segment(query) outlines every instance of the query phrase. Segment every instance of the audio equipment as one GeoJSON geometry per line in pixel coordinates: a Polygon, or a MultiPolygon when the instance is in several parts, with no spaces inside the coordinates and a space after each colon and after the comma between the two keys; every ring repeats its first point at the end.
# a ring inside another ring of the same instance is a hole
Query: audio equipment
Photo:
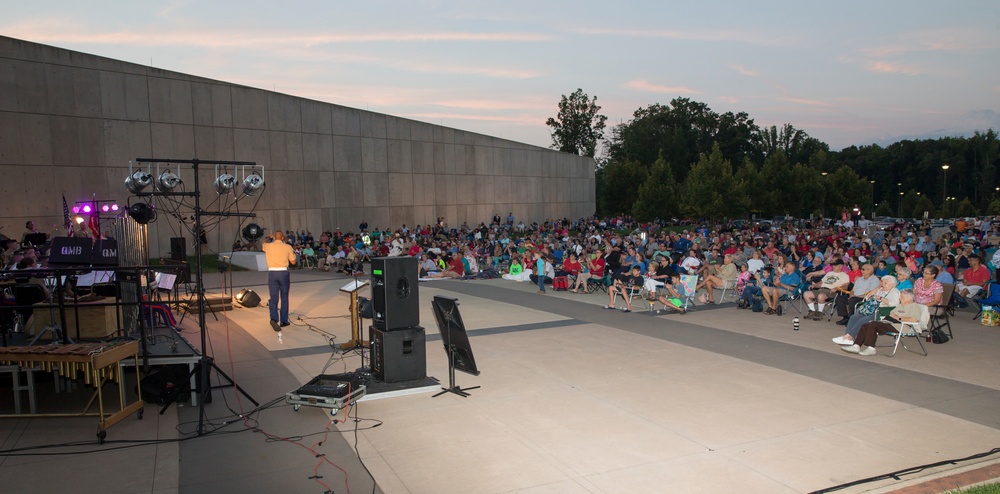
{"type": "Polygon", "coordinates": [[[172,237],[170,240],[170,246],[171,260],[178,261],[186,261],[187,259],[186,239],[183,237],[172,237]]]}
{"type": "Polygon", "coordinates": [[[419,326],[391,331],[383,331],[370,325],[371,372],[378,380],[388,383],[421,379],[426,378],[426,339],[424,328],[419,326]]]}
{"type": "Polygon", "coordinates": [[[260,304],[261,298],[256,292],[250,289],[244,288],[235,296],[237,302],[244,307],[251,308],[256,307],[260,304]]]}
{"type": "Polygon", "coordinates": [[[381,330],[388,331],[413,327],[419,325],[418,266],[416,257],[384,257],[371,259],[371,286],[373,310],[373,326],[381,330]]]}

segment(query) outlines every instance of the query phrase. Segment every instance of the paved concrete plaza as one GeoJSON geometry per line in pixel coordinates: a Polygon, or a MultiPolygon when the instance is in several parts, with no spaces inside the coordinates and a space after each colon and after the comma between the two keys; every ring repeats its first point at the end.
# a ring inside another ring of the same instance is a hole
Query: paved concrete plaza
{"type": "MultiPolygon", "coordinates": [[[[0,485],[17,486],[16,492],[45,492],[70,487],[79,492],[324,492],[323,482],[336,492],[373,490],[389,493],[465,493],[808,492],[929,463],[970,456],[1000,446],[1000,328],[982,328],[967,309],[952,319],[956,339],[944,345],[929,345],[927,358],[902,350],[895,356],[858,357],[843,352],[829,340],[842,328],[830,322],[802,321],[800,331],[792,331],[792,315],[766,316],[728,306],[704,308],[682,315],[650,315],[641,301],[631,315],[604,309],[606,294],[535,293],[536,287],[502,280],[421,282],[421,322],[427,329],[427,374],[447,381],[446,359],[429,305],[437,294],[458,297],[481,376],[457,374],[460,386],[482,386],[467,397],[421,393],[360,402],[350,414],[359,418],[327,427],[331,417],[322,409],[304,408],[298,413],[281,403],[253,416],[251,433],[241,419],[204,438],[125,448],[121,440],[173,439],[192,429],[198,410],[189,406],[173,407],[160,417],[148,405],[144,420],[127,420],[109,430],[109,443],[54,451],[102,451],[64,456],[0,456],[0,485]],[[265,436],[297,439],[301,446],[265,436]]],[[[347,296],[337,290],[347,280],[327,273],[295,271],[291,301],[293,323],[280,343],[267,323],[267,308],[236,309],[218,322],[208,316],[212,350],[219,364],[262,403],[276,399],[318,374],[351,371],[360,365],[359,356],[332,357],[325,332],[335,334],[339,343],[348,340],[347,296]]],[[[0,421],[4,449],[94,439],[95,424],[85,419],[21,419],[0,421]]],[[[999,461],[998,455],[847,488],[839,492],[886,492],[999,461]]],[[[251,405],[226,389],[206,409],[213,427],[251,405]]],[[[266,298],[265,273],[234,273],[236,288],[252,287],[266,298]]],[[[183,324],[188,340],[197,340],[190,316],[183,324]]],[[[215,274],[206,277],[208,287],[220,285],[215,274]]]]}

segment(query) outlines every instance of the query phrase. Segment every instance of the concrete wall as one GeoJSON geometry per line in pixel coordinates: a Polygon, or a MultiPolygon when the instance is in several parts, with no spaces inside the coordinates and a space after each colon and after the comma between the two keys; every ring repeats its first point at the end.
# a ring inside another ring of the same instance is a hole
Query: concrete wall
{"type": "MultiPolygon", "coordinates": [[[[264,166],[267,186],[256,207],[257,223],[270,229],[355,229],[362,218],[374,229],[428,223],[443,215],[450,225],[474,224],[511,211],[526,222],[562,217],[576,218],[592,214],[595,206],[594,162],[590,159],[493,137],[435,125],[152,68],[0,36],[0,223],[5,234],[20,238],[25,220],[34,219],[40,230],[62,222],[61,193],[71,203],[95,197],[125,202],[129,196],[123,185],[129,161],[138,157],[254,161],[264,166]]],[[[150,232],[153,255],[168,253],[169,237],[180,234],[182,220],[169,216],[165,202],[150,232]]],[[[230,246],[239,227],[236,220],[225,220],[209,233],[211,250],[230,246]]],[[[212,186],[214,168],[201,173],[202,203],[208,210],[220,210],[212,186]]],[[[192,191],[192,169],[181,168],[181,177],[192,191]]],[[[245,213],[254,203],[243,199],[238,208],[245,213]]]]}

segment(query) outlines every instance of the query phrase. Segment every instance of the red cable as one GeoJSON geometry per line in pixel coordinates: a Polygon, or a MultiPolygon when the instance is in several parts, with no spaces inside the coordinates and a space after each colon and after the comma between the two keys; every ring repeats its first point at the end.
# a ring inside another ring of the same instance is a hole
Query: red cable
{"type": "MultiPolygon", "coordinates": [[[[315,457],[321,459],[314,467],[314,473],[312,480],[324,487],[329,493],[333,493],[333,489],[327,484],[321,481],[318,472],[319,468],[324,462],[334,467],[344,474],[344,482],[347,494],[350,494],[347,472],[342,468],[328,459],[325,454],[318,453],[314,448],[325,442],[328,437],[330,426],[335,419],[331,418],[327,423],[323,440],[316,443],[311,446],[306,446],[298,441],[268,433],[262,428],[249,425],[249,420],[244,411],[240,393],[235,393],[241,417],[245,427],[263,434],[270,439],[294,444],[312,453],[315,457]]],[[[230,373],[234,386],[238,386],[232,355],[231,346],[229,322],[224,303],[223,306],[223,318],[225,322],[227,350],[229,358],[230,373]]],[[[222,286],[225,286],[224,276],[220,273],[222,280],[222,286]]],[[[348,395],[350,396],[350,386],[348,395]]]]}

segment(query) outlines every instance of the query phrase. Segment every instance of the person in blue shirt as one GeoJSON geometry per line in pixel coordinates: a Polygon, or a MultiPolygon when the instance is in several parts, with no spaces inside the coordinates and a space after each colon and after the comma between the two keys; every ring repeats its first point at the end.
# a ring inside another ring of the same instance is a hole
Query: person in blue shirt
{"type": "Polygon", "coordinates": [[[939,260],[935,260],[930,264],[937,267],[939,271],[939,275],[934,279],[943,284],[954,284],[955,281],[951,273],[944,269],[944,263],[939,260]]]}
{"type": "Polygon", "coordinates": [[[534,253],[536,267],[535,272],[537,275],[537,284],[539,289],[537,293],[542,294],[546,294],[545,285],[545,261],[540,250],[534,253]]]}

